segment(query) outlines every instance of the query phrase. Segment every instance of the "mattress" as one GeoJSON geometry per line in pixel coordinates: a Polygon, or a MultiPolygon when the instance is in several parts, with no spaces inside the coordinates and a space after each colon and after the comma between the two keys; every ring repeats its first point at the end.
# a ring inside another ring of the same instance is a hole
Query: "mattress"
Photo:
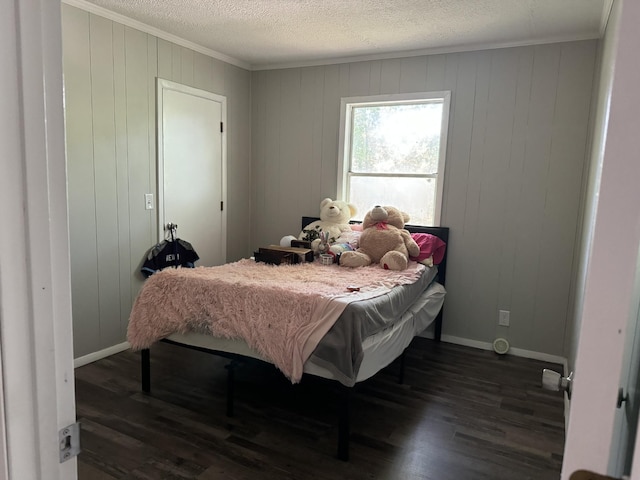
{"type": "MultiPolygon", "coordinates": [[[[336,380],[347,386],[352,386],[357,382],[367,379],[386,366],[401,354],[415,336],[427,328],[435,319],[443,304],[446,291],[443,286],[433,280],[437,274],[437,267],[427,268],[417,281],[411,284],[396,286],[387,293],[371,298],[349,303],[333,326],[321,340],[304,365],[305,373],[336,380]]],[[[241,339],[222,338],[200,333],[171,334],[166,338],[170,341],[207,350],[235,354],[267,361],[260,354],[253,350],[241,339]]]]}

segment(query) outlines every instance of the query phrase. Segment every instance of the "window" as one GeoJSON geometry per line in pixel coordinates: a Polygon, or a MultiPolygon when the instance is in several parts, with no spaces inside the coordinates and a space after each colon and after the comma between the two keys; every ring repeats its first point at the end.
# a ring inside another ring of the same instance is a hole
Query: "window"
{"type": "Polygon", "coordinates": [[[341,108],[341,128],[338,191],[344,200],[356,205],[359,211],[356,219],[361,221],[366,212],[376,205],[392,205],[408,213],[411,218],[409,223],[420,225],[439,225],[441,205],[450,95],[449,91],[427,93],[349,98],[343,98],[341,108]]]}

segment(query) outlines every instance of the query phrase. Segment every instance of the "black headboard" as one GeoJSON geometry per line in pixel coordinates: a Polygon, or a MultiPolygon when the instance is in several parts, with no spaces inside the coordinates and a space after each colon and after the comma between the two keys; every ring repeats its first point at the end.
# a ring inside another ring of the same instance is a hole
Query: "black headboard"
{"type": "MultiPolygon", "coordinates": [[[[405,225],[405,229],[412,233],[425,233],[437,236],[447,244],[447,248],[445,249],[445,253],[441,262],[438,266],[438,282],[443,285],[445,285],[446,275],[446,268],[448,245],[449,231],[449,227],[435,227],[411,225],[405,225]]],[[[319,217],[312,217],[302,216],[302,229],[303,229],[312,222],[319,220],[319,217]]],[[[352,221],[351,224],[357,224],[361,222],[352,221]]]]}

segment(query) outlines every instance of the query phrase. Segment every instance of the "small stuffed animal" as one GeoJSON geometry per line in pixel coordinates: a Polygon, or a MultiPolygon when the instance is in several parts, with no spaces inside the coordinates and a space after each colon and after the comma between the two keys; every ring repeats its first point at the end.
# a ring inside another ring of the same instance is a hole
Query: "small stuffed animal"
{"type": "Polygon", "coordinates": [[[340,265],[348,267],[359,267],[378,262],[382,268],[399,271],[406,269],[408,265],[409,256],[417,256],[421,250],[404,226],[409,219],[409,215],[391,206],[376,206],[366,214],[363,223],[363,229],[359,242],[359,248],[355,251],[345,251],[340,258],[340,265]]]}
{"type": "Polygon", "coordinates": [[[352,230],[348,222],[357,212],[357,208],[352,204],[342,201],[329,198],[324,198],[320,204],[320,220],[315,221],[304,227],[297,239],[302,240],[311,241],[311,248],[318,254],[318,247],[321,243],[330,244],[335,242],[342,232],[352,230]],[[321,239],[322,232],[324,235],[324,243],[321,239]]]}

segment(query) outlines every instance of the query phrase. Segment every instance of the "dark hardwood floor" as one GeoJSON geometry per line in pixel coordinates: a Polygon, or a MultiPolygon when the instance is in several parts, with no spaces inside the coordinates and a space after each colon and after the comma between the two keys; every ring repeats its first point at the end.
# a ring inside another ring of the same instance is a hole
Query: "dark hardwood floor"
{"type": "Polygon", "coordinates": [[[543,362],[416,338],[407,351],[404,385],[397,384],[398,364],[393,364],[357,387],[352,404],[350,462],[336,459],[337,419],[337,398],[332,383],[311,378],[294,387],[271,365],[250,363],[236,371],[235,417],[226,417],[226,359],[166,344],[158,344],[151,349],[152,385],[151,396],[140,393],[140,354],[124,352],[76,369],[77,416],[82,426],[82,452],[79,457],[79,480],[145,479],[252,480],[290,479],[491,480],[559,479],[564,441],[563,401],[561,394],[540,389],[541,368],[560,368],[543,362]]]}

